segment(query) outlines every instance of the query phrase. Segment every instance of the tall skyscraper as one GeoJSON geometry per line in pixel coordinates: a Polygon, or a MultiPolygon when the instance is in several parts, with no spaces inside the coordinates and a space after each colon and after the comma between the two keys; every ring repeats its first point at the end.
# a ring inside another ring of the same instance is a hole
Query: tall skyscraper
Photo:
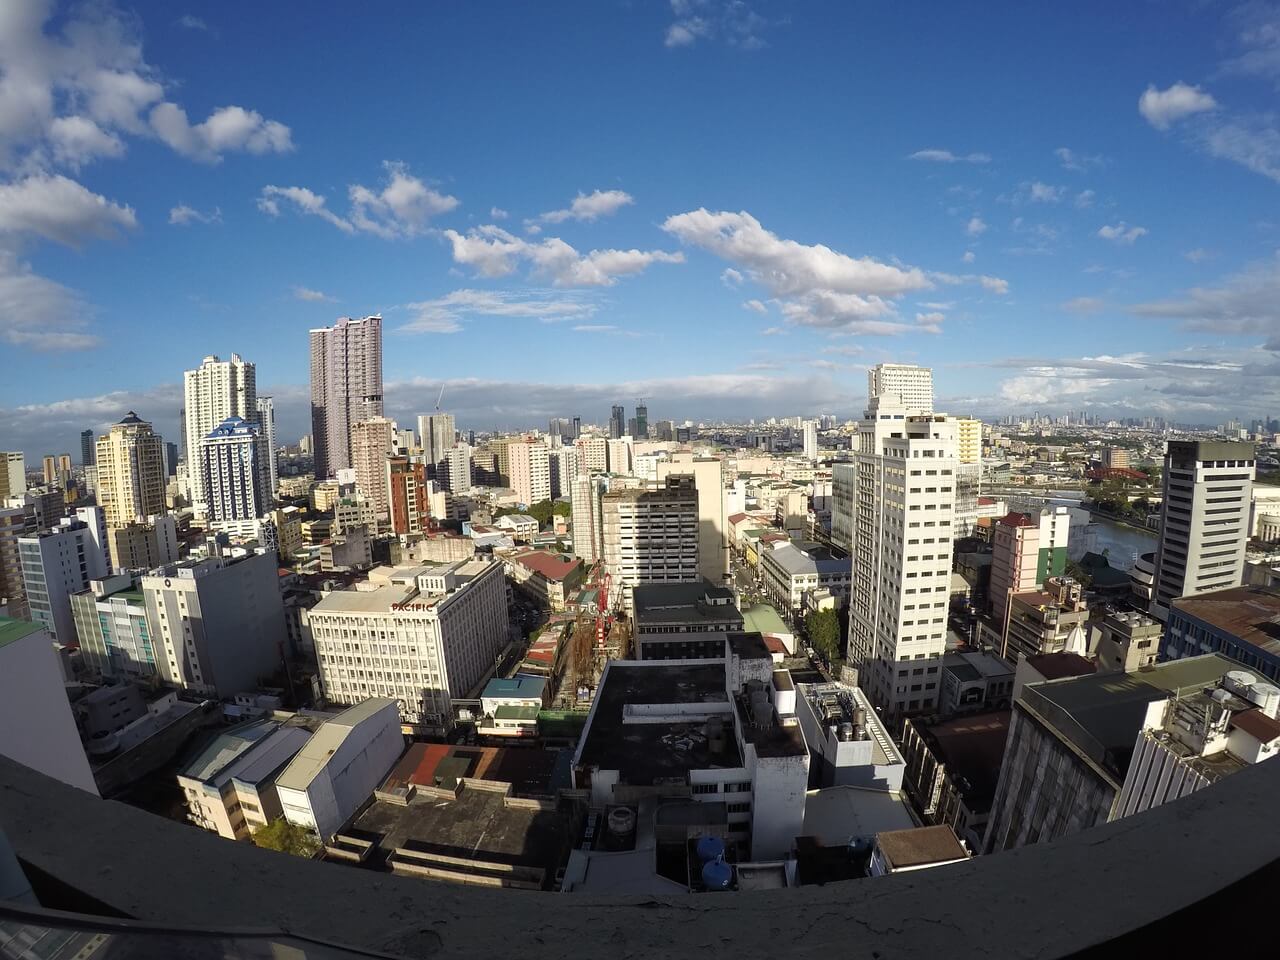
{"type": "Polygon", "coordinates": [[[142,420],[131,410],[121,421],[113,425],[108,434],[99,438],[96,445],[97,477],[97,496],[107,528],[119,527],[135,521],[142,522],[150,516],[162,514],[166,511],[163,443],[162,438],[154,432],[150,423],[142,420]]]}
{"type": "Polygon", "coordinates": [[[647,406],[642,400],[637,403],[635,410],[635,429],[632,435],[635,439],[640,440],[647,439],[648,435],[648,415],[647,406]]]}
{"type": "Polygon", "coordinates": [[[1163,622],[1167,618],[1170,603],[1178,598],[1241,585],[1250,527],[1250,511],[1255,464],[1255,449],[1252,443],[1228,442],[1168,441],[1164,464],[1161,534],[1156,557],[1155,591],[1150,612],[1163,622]]]}
{"type": "Polygon", "coordinates": [[[0,502],[9,497],[15,497],[26,491],[25,462],[24,454],[19,451],[0,451],[0,502]]]}
{"type": "Polygon", "coordinates": [[[631,589],[638,583],[698,580],[699,538],[698,495],[693,476],[672,474],[662,483],[634,489],[610,491],[600,497],[601,556],[612,579],[611,603],[620,600],[630,607],[631,589]]]}
{"type": "Polygon", "coordinates": [[[508,461],[510,472],[510,484],[519,502],[528,506],[551,498],[551,487],[548,448],[542,443],[527,440],[508,444],[508,461]]]}
{"type": "Polygon", "coordinates": [[[445,467],[441,472],[441,478],[447,490],[455,494],[464,493],[472,487],[472,447],[466,443],[459,443],[446,453],[444,460],[445,467]]]}
{"type": "Polygon", "coordinates": [[[205,495],[209,522],[213,528],[248,533],[252,530],[257,519],[269,512],[273,504],[264,442],[258,425],[238,417],[229,417],[211,431],[202,442],[199,459],[202,489],[205,495]]]}
{"type": "Polygon", "coordinates": [[[269,484],[269,492],[273,497],[278,487],[278,445],[273,396],[259,396],[256,402],[257,418],[266,452],[269,484]]]}
{"type": "Polygon", "coordinates": [[[51,455],[43,457],[43,476],[44,484],[49,487],[57,487],[65,490],[70,483],[72,468],[72,461],[69,453],[59,455],[51,455]]]}
{"type": "Polygon", "coordinates": [[[456,428],[454,415],[439,412],[432,414],[418,416],[418,428],[424,461],[432,468],[437,467],[456,443],[456,428]]]}
{"type": "Polygon", "coordinates": [[[427,483],[423,464],[401,456],[384,458],[384,475],[389,497],[389,509],[392,532],[398,535],[420,534],[429,523],[429,509],[427,495],[427,483]]]}
{"type": "Polygon", "coordinates": [[[931,369],[914,365],[882,363],[868,370],[868,401],[880,397],[898,396],[908,415],[933,412],[933,385],[931,369]]]}
{"type": "Polygon", "coordinates": [[[387,459],[394,451],[394,422],[384,417],[375,417],[353,424],[351,430],[351,446],[353,465],[356,475],[356,488],[374,507],[378,517],[384,519],[388,517],[389,499],[387,476],[387,459]]]}
{"type": "Polygon", "coordinates": [[[812,419],[803,421],[803,454],[806,459],[810,461],[815,461],[818,457],[818,450],[817,421],[812,419]]]}
{"type": "Polygon", "coordinates": [[[382,317],[375,315],[361,319],[342,318],[331,328],[310,330],[312,425],[316,478],[321,479],[332,477],[338,470],[351,468],[350,432],[351,424],[383,415],[382,358],[382,317]]]}
{"type": "Polygon", "coordinates": [[[941,415],[912,413],[895,392],[873,397],[858,432],[855,477],[853,547],[848,659],[859,668],[859,683],[875,703],[892,717],[934,709],[939,701],[942,657],[946,647],[952,549],[957,430],[954,419],[941,415]]]}
{"type": "Polygon", "coordinates": [[[176,443],[166,441],[164,444],[165,464],[165,472],[167,477],[172,478],[176,476],[179,456],[179,449],[176,443]]]}
{"type": "Polygon", "coordinates": [[[184,394],[183,423],[188,480],[192,503],[201,511],[206,501],[202,475],[200,451],[204,439],[217,427],[230,417],[238,417],[248,422],[257,422],[256,368],[253,363],[244,361],[238,354],[232,354],[230,360],[222,361],[215,355],[206,356],[197,369],[184,371],[184,394]]]}
{"type": "Polygon", "coordinates": [[[81,446],[82,466],[91,466],[95,464],[95,438],[92,429],[81,431],[80,437],[81,441],[81,446]]]}
{"type": "Polygon", "coordinates": [[[610,418],[610,438],[618,438],[626,435],[626,423],[625,408],[621,405],[613,405],[610,418]]]}

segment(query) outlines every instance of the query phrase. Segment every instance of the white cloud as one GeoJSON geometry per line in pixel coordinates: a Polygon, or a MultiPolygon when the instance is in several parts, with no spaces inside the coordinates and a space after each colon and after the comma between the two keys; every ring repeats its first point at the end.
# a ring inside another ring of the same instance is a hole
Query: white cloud
{"type": "Polygon", "coordinates": [[[619,329],[616,325],[608,324],[578,324],[571,329],[575,332],[600,333],[615,332],[619,329]]]}
{"type": "Polygon", "coordinates": [[[54,118],[49,127],[49,137],[55,161],[77,170],[84,164],[99,157],[120,157],[125,151],[124,143],[117,134],[104,130],[89,118],[77,115],[54,118]]]}
{"type": "Polygon", "coordinates": [[[976,237],[980,236],[987,231],[988,226],[979,216],[974,216],[969,219],[965,232],[969,237],[976,237]]]}
{"type": "Polygon", "coordinates": [[[159,138],[177,152],[193,159],[211,163],[219,162],[225,152],[247,152],[253,154],[284,153],[294,150],[289,127],[276,121],[266,119],[258,112],[237,106],[218,107],[205,121],[193,126],[189,122],[185,110],[172,102],[163,102],[152,108],[149,119],[152,129],[159,138]]]}
{"type": "Polygon", "coordinates": [[[760,331],[760,336],[769,336],[784,335],[788,333],[787,329],[783,327],[777,327],[775,326],[766,328],[760,331]]]}
{"type": "Polygon", "coordinates": [[[459,204],[457,198],[439,193],[409,173],[402,163],[384,162],[387,178],[382,189],[377,191],[359,184],[352,184],[348,189],[351,210],[345,218],[328,209],[326,198],[304,187],[284,187],[269,185],[263,188],[257,202],[258,208],[272,217],[280,215],[280,200],[287,200],[301,213],[318,216],[347,233],[366,232],[386,239],[407,238],[425,233],[430,217],[454,210],[459,204]]]}
{"type": "Polygon", "coordinates": [[[88,239],[109,239],[138,225],[132,207],[118,205],[90,191],[79,183],[61,175],[37,174],[15,182],[0,185],[0,233],[33,234],[73,247],[78,247],[88,239]]]}
{"type": "Polygon", "coordinates": [[[768,307],[760,299],[750,299],[742,303],[743,308],[760,314],[764,314],[768,313],[768,307]]]}
{"type": "Polygon", "coordinates": [[[1074,203],[1077,208],[1086,209],[1092,206],[1096,198],[1096,192],[1091,189],[1087,189],[1080,192],[1076,195],[1074,203]]]}
{"type": "Polygon", "coordinates": [[[1138,100],[1139,113],[1154,127],[1166,131],[1174,123],[1194,114],[1214,110],[1218,104],[1211,95],[1202,91],[1199,87],[1179,82],[1162,91],[1150,84],[1138,100]]]}
{"type": "Polygon", "coordinates": [[[1092,155],[1080,154],[1066,147],[1059,147],[1054,152],[1063,169],[1072,172],[1083,172],[1101,166],[1105,163],[1105,158],[1100,155],[1092,155]]]}
{"type": "Polygon", "coordinates": [[[1203,248],[1197,248],[1187,251],[1183,254],[1184,258],[1193,263],[1199,263],[1209,259],[1212,255],[1209,251],[1203,248]]]}
{"type": "Polygon", "coordinates": [[[684,258],[681,252],[604,249],[582,254],[560,238],[548,238],[537,242],[521,239],[494,224],[471,229],[465,235],[455,230],[444,230],[444,235],[450,242],[455,262],[470,267],[483,277],[498,277],[511,274],[521,262],[528,263],[534,275],[549,278],[556,287],[611,286],[621,277],[640,273],[653,263],[682,263],[684,258]]]}
{"type": "Polygon", "coordinates": [[[1271,258],[1252,264],[1236,274],[1229,275],[1214,287],[1194,287],[1177,297],[1140,304],[1132,308],[1132,312],[1141,316],[1180,320],[1190,329],[1229,334],[1264,334],[1274,339],[1280,336],[1280,252],[1271,258]]]}
{"type": "Polygon", "coordinates": [[[1091,314],[1099,312],[1107,307],[1104,300],[1094,297],[1080,296],[1066,302],[1061,306],[1064,311],[1077,314],[1091,314]]]}
{"type": "Polygon", "coordinates": [[[1128,226],[1126,222],[1122,221],[1114,225],[1104,225],[1097,232],[1097,236],[1119,244],[1131,245],[1139,238],[1149,233],[1146,228],[1139,226],[1128,226]]]}
{"type": "Polygon", "coordinates": [[[180,204],[170,209],[168,221],[170,225],[186,226],[192,223],[201,223],[205,224],[220,223],[222,218],[220,208],[216,207],[207,214],[184,204],[180,204]]]}
{"type": "Polygon", "coordinates": [[[190,14],[187,14],[180,17],[175,21],[177,25],[185,29],[204,32],[208,32],[210,28],[206,22],[200,18],[190,14]]]}
{"type": "Polygon", "coordinates": [[[508,211],[495,206],[491,207],[490,214],[491,219],[498,220],[503,220],[507,219],[509,215],[508,211]]]}
{"type": "Polygon", "coordinates": [[[439,298],[407,304],[414,318],[401,329],[407,332],[450,333],[461,330],[464,322],[473,317],[498,317],[537,320],[548,323],[576,319],[585,320],[596,312],[597,304],[580,296],[542,291],[517,292],[459,289],[439,298]]]}
{"type": "Polygon", "coordinates": [[[937,334],[941,332],[941,323],[946,319],[944,314],[940,312],[932,312],[928,313],[917,313],[915,317],[918,331],[937,334]]]}
{"type": "Polygon", "coordinates": [[[1216,123],[1201,131],[1200,136],[1204,147],[1211,155],[1235,162],[1280,184],[1280,130],[1276,129],[1271,118],[1251,117],[1241,117],[1216,123]]]}
{"type": "Polygon", "coordinates": [[[1056,203],[1060,201],[1065,191],[1065,187],[1049,185],[1039,181],[1028,184],[1027,191],[1030,201],[1035,202],[1056,203]]]}
{"type": "Polygon", "coordinates": [[[568,208],[545,212],[538,218],[544,223],[560,223],[570,219],[585,222],[593,222],[599,218],[614,215],[621,207],[633,204],[635,199],[629,194],[622,190],[594,191],[590,195],[579,192],[568,208]]]}
{"type": "Polygon", "coordinates": [[[1009,286],[1008,281],[997,277],[971,274],[958,275],[936,271],[929,274],[930,278],[938,282],[948,285],[977,284],[987,291],[1001,295],[1007,294],[1009,286]]]}
{"type": "MultiPolygon", "coordinates": [[[[12,252],[0,250],[0,342],[39,351],[61,351],[87,349],[99,345],[99,338],[86,330],[91,310],[77,293],[53,281],[34,273],[27,264],[21,263],[12,252]]],[[[10,425],[4,416],[0,416],[8,433],[10,425]]]]}
{"type": "Polygon", "coordinates": [[[767,45],[761,34],[769,24],[767,20],[754,11],[745,0],[669,0],[675,19],[664,32],[664,45],[669,48],[691,47],[700,40],[719,39],[729,46],[745,50],[757,50],[767,45]]]}
{"type": "Polygon", "coordinates": [[[1229,73],[1252,75],[1270,78],[1280,77],[1280,7],[1272,3],[1250,2],[1239,5],[1228,14],[1228,23],[1235,33],[1236,44],[1240,52],[1223,64],[1224,70],[1229,73]]]}
{"type": "Polygon", "coordinates": [[[336,298],[321,291],[301,286],[295,285],[292,289],[293,297],[298,300],[306,302],[325,302],[327,303],[336,302],[336,298]]]}
{"type": "Polygon", "coordinates": [[[949,150],[931,148],[917,151],[909,155],[908,159],[945,163],[965,163],[981,165],[989,163],[992,159],[988,154],[977,152],[965,154],[956,154],[949,150]]]}
{"type": "Polygon", "coordinates": [[[327,208],[325,198],[304,187],[282,187],[274,185],[268,185],[263,188],[257,202],[258,209],[274,218],[280,215],[280,201],[287,201],[301,213],[317,216],[347,233],[354,233],[355,229],[353,225],[327,208]]]}
{"type": "Polygon", "coordinates": [[[971,264],[975,262],[976,256],[974,252],[970,250],[965,252],[962,256],[962,263],[971,264]]]}
{"type": "Polygon", "coordinates": [[[741,286],[745,278],[741,272],[732,268],[726,268],[721,274],[720,280],[726,287],[733,288],[741,286]]]}

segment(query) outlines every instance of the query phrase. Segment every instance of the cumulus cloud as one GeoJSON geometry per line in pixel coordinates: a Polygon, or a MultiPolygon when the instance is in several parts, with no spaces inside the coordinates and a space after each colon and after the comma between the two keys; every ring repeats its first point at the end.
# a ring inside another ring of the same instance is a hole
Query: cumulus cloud
{"type": "Polygon", "coordinates": [[[289,127],[277,121],[266,119],[256,111],[237,106],[227,106],[216,109],[205,121],[195,125],[189,123],[186,112],[176,104],[167,101],[154,106],[149,115],[151,127],[159,138],[177,152],[190,158],[209,163],[219,162],[223,154],[231,152],[247,152],[252,154],[285,153],[294,150],[289,127]]]}
{"type": "Polygon", "coordinates": [[[1163,91],[1150,84],[1140,97],[1138,103],[1139,112],[1152,126],[1160,130],[1167,130],[1175,123],[1192,115],[1216,109],[1218,105],[1213,97],[1196,86],[1192,86],[1179,81],[1163,91]]]}
{"type": "Polygon", "coordinates": [[[932,280],[947,285],[976,284],[989,292],[1001,295],[1007,294],[1009,287],[1008,281],[1001,278],[987,275],[965,274],[959,275],[942,272],[933,272],[928,275],[932,280]]]}
{"type": "Polygon", "coordinates": [[[198,17],[190,14],[186,14],[177,19],[176,24],[182,28],[195,31],[208,32],[210,28],[205,21],[198,17]]]}
{"type": "Polygon", "coordinates": [[[6,184],[0,184],[0,233],[17,234],[33,234],[72,247],[78,247],[90,239],[110,239],[138,226],[133,208],[114,203],[90,191],[81,184],[62,175],[37,174],[6,184]]]}
{"type": "Polygon", "coordinates": [[[460,202],[454,197],[440,193],[409,173],[404,164],[388,161],[383,164],[387,176],[380,190],[353,183],[347,190],[351,208],[345,218],[329,209],[326,198],[304,187],[269,185],[263,188],[257,202],[258,208],[272,217],[280,216],[282,200],[302,214],[317,216],[347,233],[365,232],[387,239],[408,238],[425,233],[430,218],[456,209],[460,202]]]}
{"type": "Polygon", "coordinates": [[[760,299],[750,299],[742,303],[743,308],[759,314],[767,314],[768,308],[760,299]]]}
{"type": "MultiPolygon", "coordinates": [[[[11,251],[0,250],[0,343],[42,351],[61,351],[87,349],[99,345],[99,338],[87,330],[91,311],[79,294],[51,280],[36,274],[11,251]]],[[[6,423],[6,434],[10,427],[0,413],[0,423],[6,423]]]]}
{"type": "Polygon", "coordinates": [[[1280,333],[1280,253],[1269,259],[1256,263],[1223,279],[1217,286],[1193,287],[1176,297],[1138,304],[1131,311],[1140,316],[1177,320],[1189,329],[1228,334],[1262,334],[1273,337],[1280,333]]]}
{"type": "Polygon", "coordinates": [[[1129,226],[1125,221],[1112,225],[1103,225],[1097,232],[1098,237],[1123,245],[1131,245],[1139,238],[1149,233],[1146,228],[1139,226],[1129,226]]]}
{"type": "Polygon", "coordinates": [[[554,210],[543,213],[538,219],[546,223],[559,223],[569,220],[592,222],[602,217],[611,216],[623,207],[634,203],[634,197],[622,190],[601,191],[597,189],[590,194],[579,193],[567,208],[554,210]]]}
{"type": "Polygon", "coordinates": [[[621,277],[638,274],[654,263],[682,263],[685,257],[679,252],[603,249],[582,253],[560,238],[548,238],[538,241],[524,240],[495,225],[485,225],[463,233],[446,229],[443,234],[450,243],[455,262],[473,269],[481,276],[498,277],[512,274],[520,263],[528,264],[533,275],[548,278],[556,287],[611,286],[621,277]]]}
{"type": "Polygon", "coordinates": [[[1183,254],[1184,258],[1193,263],[1200,263],[1210,258],[1212,255],[1209,251],[1203,248],[1196,248],[1187,251],[1183,254]]]}
{"type": "Polygon", "coordinates": [[[295,285],[292,289],[293,297],[298,300],[306,302],[336,302],[336,298],[321,291],[305,287],[295,285]]]}
{"type": "Polygon", "coordinates": [[[1096,192],[1090,188],[1077,193],[1074,203],[1077,208],[1086,209],[1092,206],[1096,198],[1096,192]]]}
{"type": "Polygon", "coordinates": [[[958,154],[946,149],[929,148],[916,151],[908,156],[909,159],[932,162],[947,163],[965,163],[979,165],[990,163],[991,158],[987,153],[973,152],[966,154],[958,154]]]}
{"type": "Polygon", "coordinates": [[[494,206],[490,210],[490,218],[496,220],[504,220],[508,218],[509,214],[507,210],[494,206]]]}
{"type": "Polygon", "coordinates": [[[537,290],[524,292],[459,289],[438,298],[408,304],[407,308],[414,317],[400,329],[413,333],[451,333],[460,331],[467,320],[477,317],[495,317],[537,320],[548,323],[589,318],[597,311],[597,304],[586,297],[537,290]]]}
{"type": "Polygon", "coordinates": [[[978,215],[970,218],[966,227],[966,234],[971,237],[976,237],[980,236],[987,231],[988,226],[978,215]]]}
{"type": "Polygon", "coordinates": [[[685,48],[693,46],[700,41],[718,40],[729,46],[748,51],[760,49],[767,45],[762,35],[770,23],[744,0],[669,0],[674,18],[664,33],[664,45],[668,48],[685,48]]]}
{"type": "Polygon", "coordinates": [[[172,225],[186,226],[195,223],[209,224],[214,223],[220,223],[222,218],[220,208],[215,207],[208,214],[184,204],[180,204],[170,209],[168,223],[172,225]]]}
{"type": "Polygon", "coordinates": [[[72,169],[79,170],[81,166],[100,157],[119,157],[125,153],[125,144],[117,134],[103,129],[91,119],[78,115],[57,117],[50,122],[48,134],[55,161],[72,169]]]}
{"type": "Polygon", "coordinates": [[[1034,181],[1027,186],[1027,195],[1032,202],[1056,203],[1060,201],[1065,191],[1064,187],[1051,185],[1038,181],[1034,181]]]}
{"type": "Polygon", "coordinates": [[[1091,155],[1083,154],[1066,147],[1060,147],[1053,151],[1063,169],[1072,172],[1084,172],[1104,164],[1106,159],[1100,155],[1091,155]]]}
{"type": "Polygon", "coordinates": [[[975,262],[976,258],[976,254],[971,250],[964,253],[961,258],[963,263],[970,264],[975,262]]]}

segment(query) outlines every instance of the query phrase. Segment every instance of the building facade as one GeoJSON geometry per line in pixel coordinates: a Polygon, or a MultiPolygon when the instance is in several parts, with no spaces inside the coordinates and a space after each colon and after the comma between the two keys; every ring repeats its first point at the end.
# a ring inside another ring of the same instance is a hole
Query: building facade
{"type": "Polygon", "coordinates": [[[897,398],[909,414],[924,414],[933,412],[933,381],[931,369],[914,365],[882,363],[868,370],[868,401],[878,398],[897,398]]]}
{"type": "Polygon", "coordinates": [[[279,485],[278,444],[274,404],[274,399],[270,396],[258,396],[256,403],[258,417],[257,421],[262,433],[268,470],[269,482],[268,491],[273,497],[279,485]]]}
{"type": "Polygon", "coordinates": [[[373,507],[380,518],[389,517],[390,503],[387,467],[387,458],[394,453],[395,437],[393,420],[378,416],[352,424],[351,431],[352,464],[356,478],[356,488],[373,507]]]}
{"type": "Polygon", "coordinates": [[[112,426],[108,434],[98,439],[96,448],[97,496],[107,528],[120,527],[132,522],[145,522],[148,517],[166,513],[164,459],[162,438],[154,432],[150,423],[142,420],[131,410],[125,418],[112,426]]]}
{"type": "Polygon", "coordinates": [[[388,506],[390,515],[392,532],[401,536],[422,533],[429,525],[429,513],[425,464],[406,457],[390,457],[385,460],[385,480],[389,498],[388,506]]]}
{"type": "Polygon", "coordinates": [[[206,504],[205,478],[199,467],[203,440],[229,418],[236,417],[250,423],[258,423],[259,415],[256,387],[256,364],[245,361],[236,353],[226,362],[213,355],[205,357],[199,367],[184,372],[184,403],[183,422],[191,500],[194,505],[206,504]]]}
{"type": "Polygon", "coordinates": [[[18,539],[18,548],[30,618],[45,628],[53,642],[75,645],[77,636],[71,607],[71,595],[87,588],[91,580],[106,577],[110,572],[105,528],[99,507],[84,507],[77,510],[75,517],[62,519],[58,526],[18,539]]]}
{"type": "Polygon", "coordinates": [[[515,492],[518,502],[527,506],[551,499],[551,485],[548,449],[543,443],[527,440],[509,443],[507,448],[510,485],[515,492]]]}
{"type": "Polygon", "coordinates": [[[331,328],[310,330],[312,429],[316,478],[324,479],[352,466],[350,442],[352,424],[383,415],[382,354],[382,317],[375,315],[360,319],[342,318],[331,328]]]}
{"type": "Polygon", "coordinates": [[[631,589],[638,583],[696,580],[699,576],[698,565],[699,532],[697,491],[692,476],[672,474],[663,484],[608,492],[600,497],[601,557],[611,578],[612,602],[621,601],[629,605],[631,589]]]}
{"type": "Polygon", "coordinates": [[[74,593],[71,598],[72,615],[83,659],[89,671],[104,677],[151,677],[157,673],[156,657],[143,594],[136,575],[118,574],[91,580],[87,588],[74,593]]]}
{"type": "Polygon", "coordinates": [[[273,506],[267,446],[258,425],[234,415],[221,422],[201,440],[199,451],[200,488],[203,492],[208,522],[213,529],[251,534],[258,518],[269,512],[273,506]]]}

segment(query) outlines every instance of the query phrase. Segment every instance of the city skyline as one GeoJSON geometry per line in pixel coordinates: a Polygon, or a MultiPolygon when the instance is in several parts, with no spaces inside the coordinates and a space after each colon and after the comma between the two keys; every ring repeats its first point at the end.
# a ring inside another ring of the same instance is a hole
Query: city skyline
{"type": "Polygon", "coordinates": [[[1280,179],[1280,136],[1268,111],[1277,74],[1276,9],[1259,4],[1131,9],[933,11],[927,25],[841,4],[680,2],[573,5],[555,13],[504,6],[500,29],[484,5],[426,10],[409,21],[307,22],[305,43],[266,55],[263,38],[297,30],[287,11],[252,9],[260,30],[236,29],[250,14],[230,4],[197,17],[154,2],[120,9],[28,3],[4,14],[0,61],[26,67],[4,77],[0,118],[0,345],[16,362],[0,388],[1,447],[39,455],[74,451],[82,429],[100,435],[131,408],[177,442],[182,374],[207,355],[239,353],[259,366],[260,393],[274,396],[281,443],[309,432],[306,331],[375,312],[386,317],[385,412],[405,427],[432,410],[443,383],[446,410],[466,429],[537,427],[558,416],[605,424],[610,405],[650,397],[650,422],[862,412],[864,369],[886,358],[934,367],[939,410],[981,416],[1075,409],[1207,424],[1280,412],[1280,226],[1266,219],[1280,179]],[[374,59],[377,80],[312,64],[374,59]],[[1161,43],[1133,46],[1134,33],[1155,31],[1161,43]],[[516,353],[519,373],[499,362],[516,353]]]}

